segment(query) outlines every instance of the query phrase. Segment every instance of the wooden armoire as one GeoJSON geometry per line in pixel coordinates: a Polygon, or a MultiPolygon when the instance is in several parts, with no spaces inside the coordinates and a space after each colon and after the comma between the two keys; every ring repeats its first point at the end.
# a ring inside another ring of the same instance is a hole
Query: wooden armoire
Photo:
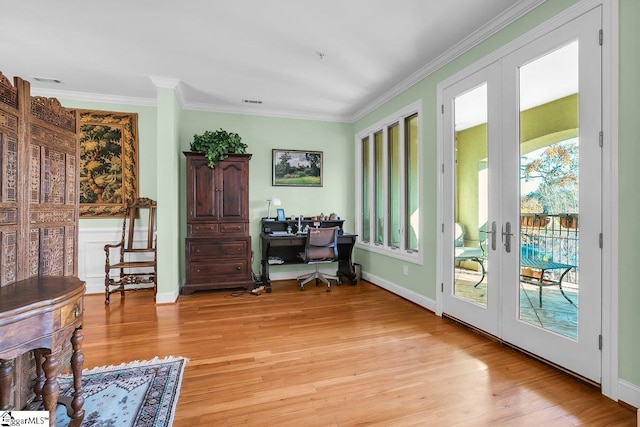
{"type": "Polygon", "coordinates": [[[181,294],[188,294],[198,290],[202,290],[243,287],[250,290],[253,286],[251,263],[251,238],[249,232],[249,166],[250,154],[231,154],[227,159],[217,162],[214,168],[210,168],[204,155],[200,153],[185,152],[186,159],[187,207],[187,236],[185,242],[186,262],[186,281],[181,290],[181,294]]]}
{"type": "MultiPolygon", "coordinates": [[[[77,252],[79,205],[79,148],[77,134],[77,115],[75,111],[66,109],[54,98],[35,97],[30,95],[30,83],[16,76],[12,84],[0,71],[0,287],[13,286],[29,283],[26,279],[37,276],[78,276],[78,256],[77,252]]],[[[11,392],[11,403],[14,408],[22,408],[29,398],[30,392],[29,382],[34,376],[33,354],[29,353],[3,365],[13,370],[14,383],[11,392]]],[[[10,335],[12,331],[5,331],[0,336],[10,335]]]]}

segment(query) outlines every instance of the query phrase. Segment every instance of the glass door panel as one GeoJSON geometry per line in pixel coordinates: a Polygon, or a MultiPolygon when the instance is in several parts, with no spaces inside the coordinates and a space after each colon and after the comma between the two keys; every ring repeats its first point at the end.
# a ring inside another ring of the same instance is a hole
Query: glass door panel
{"type": "Polygon", "coordinates": [[[443,92],[443,122],[444,136],[443,159],[443,194],[447,196],[443,209],[444,220],[443,239],[443,290],[442,309],[447,315],[473,325],[493,335],[498,336],[498,312],[499,302],[496,284],[499,278],[494,267],[499,264],[500,251],[496,251],[496,238],[498,233],[490,233],[495,228],[496,220],[491,220],[492,227],[487,228],[488,218],[495,218],[499,213],[500,198],[491,197],[491,189],[499,187],[500,178],[499,174],[500,154],[499,140],[495,134],[499,111],[498,104],[499,64],[495,63],[446,88],[443,92]]]}
{"type": "Polygon", "coordinates": [[[601,48],[596,36],[600,27],[600,10],[596,8],[505,57],[502,63],[502,80],[505,86],[504,95],[503,153],[504,158],[502,199],[506,201],[503,210],[504,226],[502,232],[504,249],[501,259],[502,339],[593,381],[600,382],[601,356],[598,344],[601,331],[601,250],[599,246],[602,212],[601,195],[602,169],[599,136],[601,130],[601,48]]]}
{"type": "Polygon", "coordinates": [[[488,191],[487,86],[486,82],[481,85],[456,97],[454,101],[454,126],[455,130],[454,149],[455,160],[454,181],[454,220],[454,295],[473,303],[487,307],[488,258],[486,248],[486,234],[483,230],[488,217],[488,191]]]}
{"type": "Polygon", "coordinates": [[[442,313],[468,323],[519,348],[595,382],[600,382],[601,356],[598,344],[601,331],[601,251],[599,245],[602,213],[601,198],[602,169],[599,137],[601,130],[601,52],[597,37],[601,16],[599,7],[519,48],[492,64],[443,87],[442,194],[443,236],[442,241],[442,313]]]}
{"type": "Polygon", "coordinates": [[[578,335],[579,273],[578,257],[579,243],[579,164],[580,142],[578,131],[578,116],[579,110],[578,41],[574,41],[519,68],[520,178],[520,304],[519,319],[574,339],[578,335]]]}

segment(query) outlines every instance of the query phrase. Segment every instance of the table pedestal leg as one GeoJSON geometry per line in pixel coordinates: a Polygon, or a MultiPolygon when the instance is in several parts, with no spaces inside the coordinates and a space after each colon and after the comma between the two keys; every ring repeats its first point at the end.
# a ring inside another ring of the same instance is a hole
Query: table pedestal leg
{"type": "Polygon", "coordinates": [[[36,377],[34,380],[33,390],[37,400],[42,400],[42,396],[44,384],[46,380],[43,368],[44,356],[41,349],[37,349],[33,351],[35,363],[36,371],[36,377]]]}
{"type": "Polygon", "coordinates": [[[12,380],[13,367],[10,360],[0,360],[0,410],[4,410],[11,409],[9,404],[10,398],[10,392],[12,380]]]}
{"type": "Polygon", "coordinates": [[[57,375],[59,364],[51,352],[44,353],[44,362],[42,366],[45,374],[46,380],[43,387],[42,394],[44,408],[49,411],[50,419],[50,426],[56,426],[55,415],[59,390],[59,385],[57,379],[57,375]]]}
{"type": "Polygon", "coordinates": [[[81,332],[81,328],[76,328],[72,336],[71,340],[73,351],[71,359],[71,365],[74,381],[74,391],[71,403],[71,408],[74,412],[70,415],[71,421],[68,427],[79,427],[83,420],[85,413],[83,409],[84,399],[82,385],[82,373],[84,358],[81,348],[83,339],[81,332]]]}

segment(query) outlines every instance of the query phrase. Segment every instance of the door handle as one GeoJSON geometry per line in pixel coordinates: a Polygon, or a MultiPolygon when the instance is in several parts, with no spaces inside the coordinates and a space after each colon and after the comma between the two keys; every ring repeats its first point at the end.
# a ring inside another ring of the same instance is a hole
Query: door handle
{"type": "Polygon", "coordinates": [[[494,220],[491,224],[491,230],[487,231],[486,232],[486,233],[491,235],[491,243],[490,245],[492,250],[496,251],[496,241],[497,229],[497,225],[495,221],[494,220]]]}
{"type": "Polygon", "coordinates": [[[511,232],[511,224],[510,222],[506,222],[504,229],[502,232],[505,249],[507,253],[511,253],[511,238],[513,235],[511,232]]]}

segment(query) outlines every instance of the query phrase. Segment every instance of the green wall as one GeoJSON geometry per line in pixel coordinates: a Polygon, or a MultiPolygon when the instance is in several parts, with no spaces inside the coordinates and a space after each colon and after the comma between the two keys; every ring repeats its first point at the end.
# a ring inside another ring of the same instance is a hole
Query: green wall
{"type": "MultiPolygon", "coordinates": [[[[640,193],[637,189],[640,173],[637,163],[640,158],[640,121],[638,117],[638,100],[640,96],[640,49],[639,45],[640,35],[640,0],[619,0],[619,7],[619,68],[619,181],[619,239],[616,243],[619,255],[619,378],[640,387],[640,371],[637,367],[637,361],[640,357],[640,340],[637,332],[640,328],[640,310],[635,309],[640,297],[640,283],[636,266],[637,242],[640,238],[640,222],[637,218],[640,207],[640,193]]],[[[442,81],[576,3],[576,0],[555,0],[546,2],[534,10],[419,82],[355,123],[353,128],[356,133],[409,104],[420,100],[423,106],[421,122],[423,139],[422,143],[423,179],[422,194],[424,205],[422,220],[422,245],[424,264],[411,266],[408,277],[402,275],[402,265],[405,261],[397,260],[357,249],[355,257],[363,266],[363,270],[381,278],[435,300],[436,290],[436,246],[437,156],[436,121],[439,116],[436,104],[436,85],[442,81]]]]}
{"type": "MultiPolygon", "coordinates": [[[[413,102],[422,102],[422,148],[423,179],[421,195],[423,199],[421,242],[424,265],[409,264],[408,276],[403,275],[402,266],[409,263],[370,252],[356,249],[354,256],[367,272],[431,299],[436,299],[436,245],[437,157],[436,121],[439,116],[436,106],[436,85],[440,82],[574,4],[577,0],[553,0],[544,3],[531,12],[416,84],[352,125],[347,124],[192,111],[183,111],[175,119],[179,125],[179,150],[187,150],[194,133],[220,128],[239,133],[253,155],[250,176],[250,209],[254,256],[254,270],[258,269],[259,258],[258,241],[259,219],[266,215],[266,198],[279,197],[287,215],[337,212],[344,219],[346,231],[354,231],[354,134],[413,102]],[[273,148],[309,149],[324,151],[324,184],[321,188],[271,187],[271,152],[273,148]]],[[[640,222],[636,219],[640,208],[640,193],[636,188],[640,178],[640,169],[636,164],[640,156],[638,108],[637,101],[640,97],[640,49],[637,44],[640,39],[640,0],[620,0],[619,17],[620,26],[619,181],[619,240],[617,244],[619,255],[619,362],[620,378],[640,387],[640,370],[636,367],[640,355],[640,340],[636,331],[640,330],[640,311],[635,307],[640,298],[640,282],[636,277],[636,242],[640,237],[640,222]]],[[[141,195],[157,198],[157,108],[69,101],[61,100],[65,106],[116,111],[130,111],[139,113],[140,155],[139,171],[141,195]]],[[[179,171],[165,171],[176,180],[180,194],[179,213],[184,215],[184,158],[180,156],[179,171]]],[[[81,220],[80,227],[113,226],[113,220],[81,220]]],[[[184,217],[180,220],[179,255],[184,251],[184,217]]],[[[183,256],[179,256],[180,277],[184,278],[183,256]]]]}
{"type": "MultiPolygon", "coordinates": [[[[260,269],[259,223],[261,218],[267,215],[267,198],[278,197],[287,216],[302,214],[307,215],[336,213],[345,220],[344,227],[347,232],[354,232],[355,190],[353,184],[355,177],[353,167],[354,149],[353,128],[351,124],[186,110],[179,110],[172,90],[160,88],[158,92],[158,107],[149,107],[68,100],[60,100],[64,107],[138,113],[139,149],[138,171],[139,175],[139,194],[159,201],[158,216],[163,215],[167,202],[161,204],[161,191],[166,196],[165,188],[177,194],[175,207],[169,207],[171,218],[165,220],[175,224],[176,233],[169,231],[172,244],[176,250],[164,255],[172,259],[178,258],[175,265],[179,274],[179,282],[184,281],[184,238],[186,234],[185,217],[186,202],[185,195],[185,159],[181,151],[188,151],[193,135],[220,128],[238,133],[248,145],[247,151],[253,155],[250,164],[250,230],[254,255],[253,269],[257,274],[260,269]],[[323,151],[323,186],[310,188],[300,187],[275,187],[271,185],[272,152],[274,148],[323,151]],[[170,146],[172,137],[167,141],[166,132],[176,133],[177,147],[170,146]],[[172,152],[177,157],[166,156],[172,152]]],[[[121,219],[80,219],[80,228],[121,227],[121,219]]],[[[169,268],[169,281],[159,281],[159,292],[169,292],[174,286],[174,272],[169,268]]],[[[305,268],[295,266],[272,267],[271,273],[297,271],[305,268]]],[[[160,227],[158,241],[163,242],[160,227]]],[[[158,226],[163,221],[159,217],[158,226]]]]}
{"type": "Polygon", "coordinates": [[[402,274],[402,266],[408,262],[390,258],[359,249],[355,249],[355,257],[362,265],[363,270],[431,299],[436,300],[437,173],[437,148],[436,121],[440,116],[436,101],[437,84],[459,71],[488,55],[497,49],[574,4],[575,0],[555,0],[541,5],[526,15],[436,71],[353,124],[356,133],[412,103],[418,101],[422,102],[422,115],[420,124],[422,128],[422,172],[423,176],[422,189],[423,206],[421,246],[423,261],[423,265],[410,265],[408,277],[402,274]]]}
{"type": "Polygon", "coordinates": [[[640,98],[640,84],[638,80],[640,73],[640,26],[638,22],[640,18],[640,2],[633,0],[621,0],[619,9],[620,31],[619,53],[620,61],[619,84],[620,88],[619,109],[619,154],[618,158],[619,172],[619,222],[619,240],[618,244],[619,258],[619,364],[620,378],[640,387],[640,370],[637,365],[640,358],[640,310],[636,309],[640,301],[640,283],[637,265],[638,243],[640,236],[640,222],[637,217],[640,210],[640,192],[637,187],[640,180],[640,169],[637,164],[640,159],[640,126],[638,102],[640,98]]]}
{"type": "MultiPolygon", "coordinates": [[[[252,154],[250,165],[250,184],[249,188],[250,230],[254,255],[253,268],[258,274],[261,256],[259,241],[260,219],[267,216],[267,199],[275,197],[280,199],[287,217],[302,214],[306,216],[335,213],[345,220],[344,230],[354,232],[355,196],[353,162],[355,146],[351,124],[317,121],[194,111],[183,111],[180,136],[181,151],[188,151],[194,135],[221,128],[239,134],[248,146],[247,152],[252,154]],[[306,187],[272,186],[272,149],[289,149],[323,151],[323,187],[306,187]]],[[[181,212],[185,212],[185,158],[181,155],[180,168],[181,212]]],[[[279,266],[271,269],[271,273],[298,271],[299,267],[279,266]]],[[[184,225],[181,234],[184,238],[186,231],[184,225]]],[[[272,206],[272,215],[276,212],[272,206]]]]}

